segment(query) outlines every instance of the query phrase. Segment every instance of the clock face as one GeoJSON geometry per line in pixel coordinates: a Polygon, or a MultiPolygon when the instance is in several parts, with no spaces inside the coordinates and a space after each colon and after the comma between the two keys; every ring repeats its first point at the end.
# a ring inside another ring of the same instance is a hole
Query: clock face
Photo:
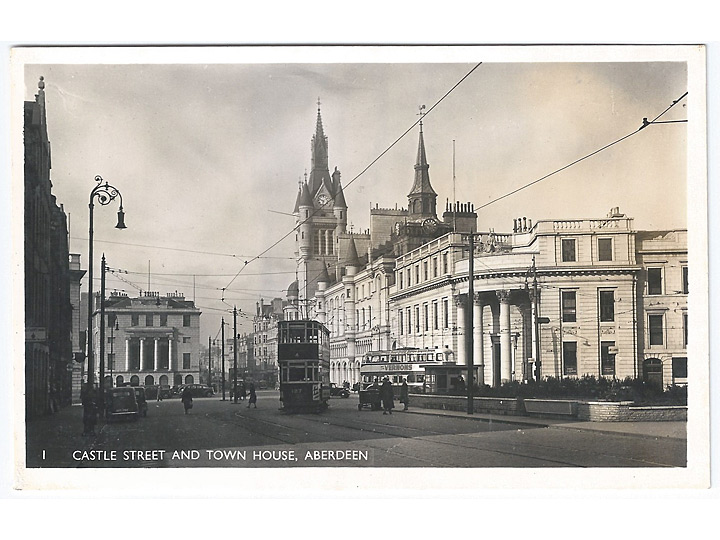
{"type": "Polygon", "coordinates": [[[435,230],[437,226],[437,222],[433,219],[429,218],[425,220],[424,219],[423,226],[426,230],[431,232],[435,230]]]}
{"type": "Polygon", "coordinates": [[[318,198],[317,200],[320,205],[324,206],[329,200],[329,199],[325,194],[321,194],[318,198]]]}

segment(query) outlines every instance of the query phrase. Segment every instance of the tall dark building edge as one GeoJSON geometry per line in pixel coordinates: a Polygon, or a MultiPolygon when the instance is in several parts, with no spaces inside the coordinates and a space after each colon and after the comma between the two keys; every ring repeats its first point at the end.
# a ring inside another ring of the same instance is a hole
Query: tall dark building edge
{"type": "Polygon", "coordinates": [[[73,305],[71,301],[71,282],[79,282],[83,272],[71,271],[66,213],[52,193],[51,170],[51,146],[48,138],[44,88],[45,84],[41,76],[35,100],[24,102],[24,240],[25,302],[25,394],[27,419],[54,412],[71,403],[73,387],[73,349],[78,347],[73,342],[73,305]]]}

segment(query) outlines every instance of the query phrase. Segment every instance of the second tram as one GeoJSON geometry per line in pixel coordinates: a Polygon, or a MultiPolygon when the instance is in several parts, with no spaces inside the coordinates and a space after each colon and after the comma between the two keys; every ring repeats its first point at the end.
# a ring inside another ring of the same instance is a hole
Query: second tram
{"type": "Polygon", "coordinates": [[[319,412],[327,409],[330,396],[330,363],[329,330],[320,322],[309,320],[292,320],[278,322],[278,362],[280,378],[280,398],[282,402],[282,410],[290,412],[308,410],[319,412]]]}

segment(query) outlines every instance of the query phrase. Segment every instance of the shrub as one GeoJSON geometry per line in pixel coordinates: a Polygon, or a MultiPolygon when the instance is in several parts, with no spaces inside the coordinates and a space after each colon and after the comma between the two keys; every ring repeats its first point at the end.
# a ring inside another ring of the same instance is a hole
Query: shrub
{"type": "Polygon", "coordinates": [[[474,395],[481,397],[502,397],[527,399],[536,398],[548,398],[553,399],[564,398],[593,401],[631,401],[637,404],[646,404],[687,405],[687,388],[682,386],[669,386],[663,391],[656,386],[639,379],[628,378],[622,379],[597,378],[591,374],[577,378],[562,378],[548,377],[538,381],[532,380],[524,383],[517,381],[505,383],[498,387],[492,387],[488,385],[476,385],[474,389],[474,395]]]}

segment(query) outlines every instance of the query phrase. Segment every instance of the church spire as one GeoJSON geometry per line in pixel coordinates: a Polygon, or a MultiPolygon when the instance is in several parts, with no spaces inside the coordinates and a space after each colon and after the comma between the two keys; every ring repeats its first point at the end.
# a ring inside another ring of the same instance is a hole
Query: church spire
{"type": "Polygon", "coordinates": [[[311,169],[309,182],[310,194],[313,198],[323,184],[329,192],[331,192],[332,185],[329,171],[328,156],[328,140],[324,133],[320,107],[320,100],[318,97],[317,106],[318,104],[316,124],[316,130],[311,143],[311,169]]]}

